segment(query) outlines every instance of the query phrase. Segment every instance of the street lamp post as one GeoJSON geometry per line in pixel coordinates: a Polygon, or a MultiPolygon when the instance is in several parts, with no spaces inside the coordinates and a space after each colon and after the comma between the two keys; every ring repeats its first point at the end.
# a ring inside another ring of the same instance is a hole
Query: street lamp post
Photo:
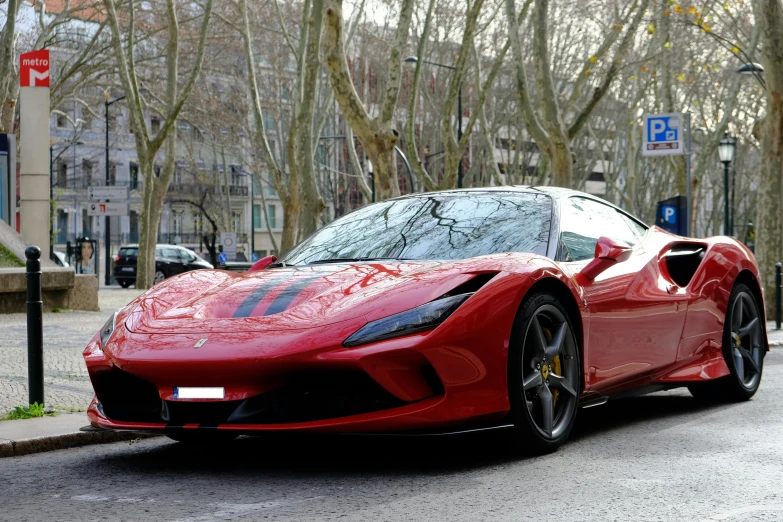
{"type": "MultiPolygon", "coordinates": [[[[109,186],[110,182],[109,133],[109,108],[112,104],[125,99],[125,95],[110,101],[110,95],[109,91],[104,91],[105,101],[105,176],[106,186],[109,186]]],[[[110,241],[110,217],[105,215],[105,285],[108,286],[111,284],[111,264],[110,241]]]]}
{"type": "Polygon", "coordinates": [[[724,233],[731,236],[730,225],[729,178],[729,166],[733,160],[736,146],[736,137],[730,136],[727,131],[720,141],[718,149],[720,160],[724,166],[724,233]]]}
{"type": "MultiPolygon", "coordinates": [[[[462,109],[462,83],[460,82],[458,94],[458,127],[457,131],[458,135],[458,141],[461,141],[462,137],[462,118],[463,114],[462,109]]],[[[458,166],[458,172],[457,187],[462,189],[464,176],[463,165],[463,158],[464,154],[461,154],[458,166]]],[[[452,70],[452,71],[457,69],[455,67],[426,60],[422,60],[423,63],[452,70]]],[[[417,63],[419,59],[415,56],[410,56],[403,60],[407,63],[417,63]]]]}

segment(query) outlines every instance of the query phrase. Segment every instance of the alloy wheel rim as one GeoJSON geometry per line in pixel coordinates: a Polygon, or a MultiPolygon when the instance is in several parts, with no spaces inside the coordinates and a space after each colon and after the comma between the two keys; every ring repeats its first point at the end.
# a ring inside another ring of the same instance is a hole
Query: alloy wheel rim
{"type": "Polygon", "coordinates": [[[165,278],[164,274],[163,274],[160,272],[156,272],[154,276],[154,283],[158,283],[164,280],[165,278]]]}
{"type": "Polygon", "coordinates": [[[578,393],[579,371],[576,347],[570,327],[562,313],[555,306],[545,305],[537,309],[529,323],[523,345],[522,368],[522,390],[530,417],[539,433],[550,440],[559,437],[568,427],[574,414],[578,393]]]}
{"type": "Polygon", "coordinates": [[[760,379],[763,355],[761,344],[761,323],[758,310],[752,298],[745,292],[741,292],[737,296],[733,304],[731,312],[731,328],[730,339],[732,355],[737,376],[741,384],[748,389],[754,388],[760,379]]]}

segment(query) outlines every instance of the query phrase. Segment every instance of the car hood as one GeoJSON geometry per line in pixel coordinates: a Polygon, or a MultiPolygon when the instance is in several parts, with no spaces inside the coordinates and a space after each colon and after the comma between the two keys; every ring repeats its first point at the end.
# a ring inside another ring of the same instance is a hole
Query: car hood
{"type": "Polygon", "coordinates": [[[241,274],[220,270],[202,270],[189,272],[162,282],[129,305],[119,318],[134,333],[232,332],[245,331],[306,329],[348,320],[364,323],[421,305],[439,297],[479,274],[491,272],[486,257],[482,263],[477,259],[452,262],[415,262],[330,264],[268,269],[250,273],[241,274]]]}

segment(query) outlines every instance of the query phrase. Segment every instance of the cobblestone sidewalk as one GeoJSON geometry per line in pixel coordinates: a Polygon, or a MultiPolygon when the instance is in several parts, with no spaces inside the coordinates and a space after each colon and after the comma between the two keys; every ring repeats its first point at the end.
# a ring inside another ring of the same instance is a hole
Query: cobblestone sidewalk
{"type": "MultiPolygon", "coordinates": [[[[99,304],[102,312],[69,311],[58,313],[45,313],[43,318],[45,405],[60,409],[85,410],[94,396],[81,353],[85,346],[114,310],[120,308],[142,293],[133,289],[103,289],[99,289],[99,304]]],[[[27,343],[25,314],[0,315],[0,415],[16,406],[27,404],[27,343]]]]}

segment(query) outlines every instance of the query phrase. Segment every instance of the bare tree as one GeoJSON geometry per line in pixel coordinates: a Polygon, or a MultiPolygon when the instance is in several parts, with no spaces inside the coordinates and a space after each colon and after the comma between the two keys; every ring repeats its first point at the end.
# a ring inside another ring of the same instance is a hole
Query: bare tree
{"type": "Polygon", "coordinates": [[[395,150],[401,136],[394,126],[393,120],[400,91],[402,76],[402,55],[406,45],[414,7],[414,0],[402,0],[399,18],[395,31],[394,40],[391,44],[387,64],[386,84],[377,117],[370,116],[354,85],[348,64],[345,47],[343,4],[342,0],[324,0],[325,16],[324,47],[326,63],[333,92],[343,114],[374,166],[376,198],[382,200],[399,194],[395,150]]]}
{"type": "Polygon", "coordinates": [[[176,120],[186,101],[200,72],[208,35],[208,27],[214,0],[207,0],[203,11],[198,43],[192,58],[191,70],[180,87],[179,83],[180,35],[178,8],[176,0],[166,0],[166,19],[168,38],[165,49],[166,68],[165,79],[165,95],[157,112],[163,116],[160,130],[152,137],[148,131],[145,116],[145,108],[157,101],[146,86],[142,86],[136,64],[136,0],[129,0],[127,25],[124,33],[120,23],[115,0],[104,0],[112,32],[112,40],[117,69],[121,84],[126,93],[140,170],[144,177],[144,181],[141,205],[138,268],[136,284],[138,288],[149,288],[152,284],[155,265],[155,249],[163,202],[174,172],[176,147],[176,120]],[[158,176],[154,171],[155,155],[165,145],[163,166],[158,176]]]}
{"type": "Polygon", "coordinates": [[[560,186],[572,187],[573,181],[572,141],[584,127],[592,112],[607,92],[620,69],[624,56],[643,17],[650,0],[636,0],[626,11],[625,15],[614,24],[594,54],[584,60],[583,72],[575,81],[572,89],[573,95],[565,102],[561,102],[553,79],[550,34],[549,0],[536,0],[530,22],[534,32],[531,41],[538,101],[534,102],[530,92],[525,63],[525,55],[520,37],[515,0],[506,0],[506,14],[516,75],[517,93],[520,110],[530,136],[551,161],[553,184],[560,186]],[[587,80],[583,77],[594,76],[592,72],[596,65],[614,46],[614,52],[601,80],[596,83],[592,93],[579,110],[576,103],[587,80]],[[617,46],[612,45],[622,33],[622,38],[617,46]],[[566,117],[572,114],[571,122],[566,122],[566,117]]]}

